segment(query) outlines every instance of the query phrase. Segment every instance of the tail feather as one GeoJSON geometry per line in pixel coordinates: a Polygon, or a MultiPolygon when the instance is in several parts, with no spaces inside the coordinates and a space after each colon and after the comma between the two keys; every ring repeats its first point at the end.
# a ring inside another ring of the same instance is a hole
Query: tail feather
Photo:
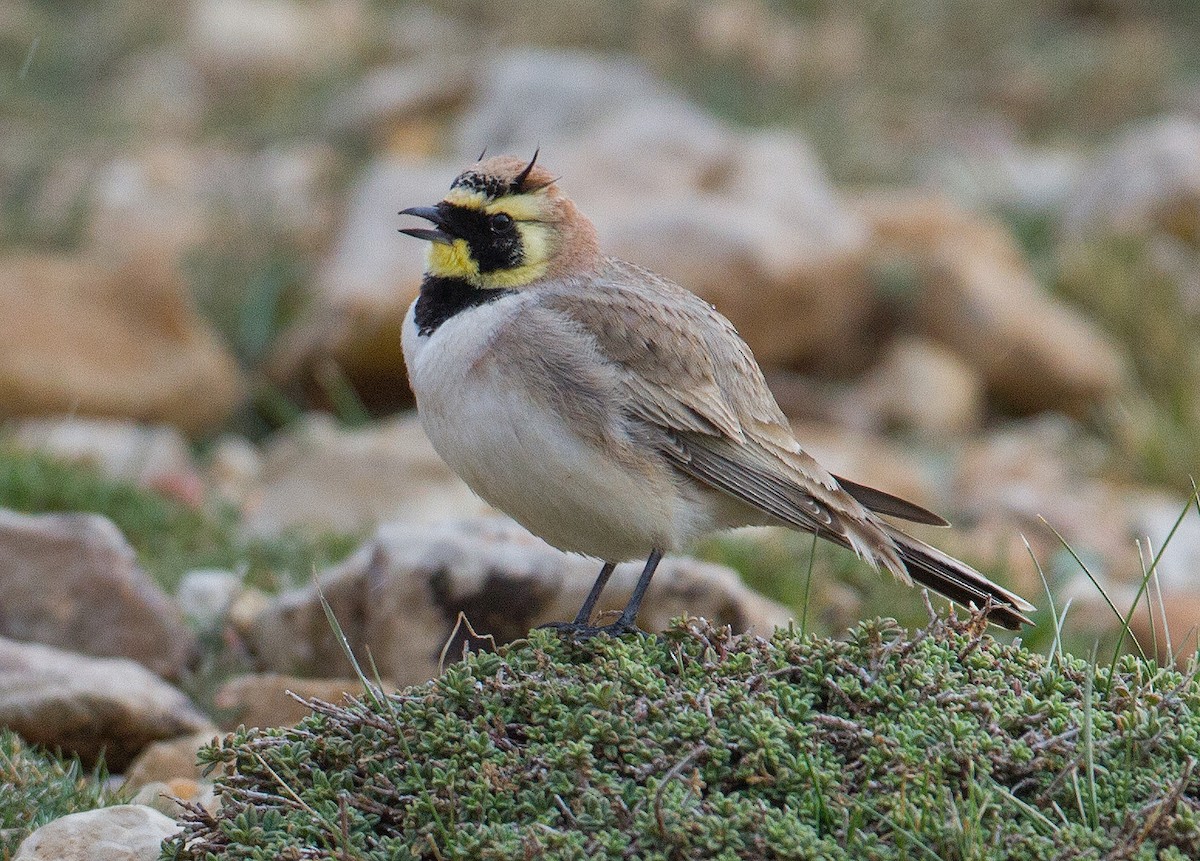
{"type": "Polygon", "coordinates": [[[979,609],[989,607],[988,620],[1009,629],[1018,629],[1025,624],[1033,624],[1025,614],[1037,608],[1016,594],[994,583],[982,574],[964,563],[886,523],[881,523],[883,529],[894,542],[909,574],[914,581],[963,606],[972,606],[979,609]]]}

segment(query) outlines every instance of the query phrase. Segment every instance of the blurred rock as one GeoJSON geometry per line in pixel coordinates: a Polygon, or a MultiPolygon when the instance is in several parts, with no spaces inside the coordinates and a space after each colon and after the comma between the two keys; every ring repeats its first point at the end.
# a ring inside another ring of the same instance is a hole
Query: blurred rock
{"type": "MultiPolygon", "coordinates": [[[[307,699],[317,699],[332,703],[344,703],[346,695],[360,699],[364,695],[363,684],[356,678],[335,679],[331,678],[303,678],[272,673],[237,676],[220,687],[214,699],[214,705],[222,714],[222,724],[230,729],[240,725],[259,727],[279,727],[292,726],[311,713],[310,709],[289,695],[290,692],[307,699]]],[[[394,690],[389,686],[384,686],[386,691],[394,690]]]]}
{"type": "MultiPolygon", "coordinates": [[[[1145,545],[1147,562],[1160,554],[1156,568],[1157,579],[1164,593],[1181,596],[1189,594],[1200,598],[1200,513],[1193,502],[1185,512],[1186,501],[1160,492],[1132,497],[1129,504],[1131,532],[1145,545]]],[[[1200,625],[1200,613],[1193,621],[1200,625]]]]}
{"type": "Polygon", "coordinates": [[[441,199],[464,163],[420,162],[392,157],[370,164],[351,193],[348,210],[332,252],[318,274],[309,312],[303,321],[281,337],[272,356],[269,371],[277,382],[320,379],[331,362],[353,382],[357,394],[369,406],[382,410],[411,402],[400,343],[401,325],[408,306],[416,297],[425,263],[425,243],[397,234],[402,221],[393,215],[404,207],[430,204],[441,199]]]}
{"type": "Polygon", "coordinates": [[[259,487],[247,515],[246,528],[257,535],[277,535],[289,529],[325,530],[351,532],[371,528],[383,520],[396,519],[424,522],[490,511],[440,459],[426,437],[415,414],[411,413],[356,429],[341,429],[329,415],[313,414],[269,442],[264,453],[259,487]]]}
{"type": "Polygon", "coordinates": [[[853,255],[825,255],[819,261],[803,256],[803,243],[780,231],[780,221],[756,208],[700,198],[683,203],[643,202],[637,214],[629,212],[607,224],[602,245],[611,255],[644,265],[698,294],[731,320],[764,366],[819,362],[833,366],[854,355],[852,333],[869,308],[867,280],[860,259],[853,255]]]}
{"type": "Polygon", "coordinates": [[[376,142],[385,143],[405,124],[433,113],[443,112],[463,102],[472,91],[476,62],[452,54],[429,53],[411,62],[372,69],[342,98],[337,101],[332,108],[330,123],[335,130],[368,134],[376,142]]]}
{"type": "Polygon", "coordinates": [[[1012,583],[1030,597],[1043,589],[1033,558],[1042,566],[1052,585],[1066,582],[1080,573],[1079,565],[1071,559],[1055,531],[1086,561],[1093,574],[1107,583],[1138,567],[1136,550],[1128,525],[1127,502],[1129,491],[1103,482],[1107,453],[1103,445],[1064,417],[1049,414],[994,430],[960,450],[952,488],[969,527],[953,531],[951,541],[997,555],[996,565],[1009,568],[1012,583]]]}
{"type": "Polygon", "coordinates": [[[374,35],[382,36],[390,55],[401,58],[409,59],[423,55],[435,56],[469,48],[480,49],[484,38],[461,17],[456,15],[448,8],[443,9],[417,3],[406,4],[388,8],[382,32],[374,35]]]}
{"type": "Polygon", "coordinates": [[[220,498],[240,506],[247,504],[254,489],[258,486],[262,458],[258,446],[243,437],[227,434],[218,439],[208,460],[206,471],[206,477],[213,490],[220,498]]]}
{"type": "Polygon", "coordinates": [[[183,619],[180,609],[137,564],[135,552],[111,521],[101,516],[88,514],[60,514],[28,516],[0,509],[0,635],[62,647],[98,656],[125,657],[139,662],[162,676],[180,677],[195,649],[195,637],[183,619]]]}
{"type": "MultiPolygon", "coordinates": [[[[336,245],[319,277],[313,314],[285,337],[273,357],[272,376],[279,381],[321,378],[325,362],[335,362],[372,408],[391,408],[405,401],[398,330],[418,287],[426,251],[421,243],[396,235],[397,223],[379,215],[407,206],[429,204],[442,198],[452,179],[476,159],[481,149],[531,154],[540,143],[543,163],[562,176],[565,189],[596,224],[604,252],[648,266],[712,301],[733,321],[764,363],[861,367],[870,350],[858,333],[872,303],[864,262],[866,233],[857,217],[844,208],[809,147],[795,135],[779,132],[745,132],[733,129],[625,59],[568,51],[520,49],[499,54],[475,80],[475,90],[455,130],[457,158],[443,162],[378,161],[363,175],[336,245]]],[[[414,70],[411,85],[422,100],[440,90],[420,84],[431,72],[414,70]]],[[[395,86],[379,89],[393,98],[395,86]]],[[[405,95],[399,108],[411,109],[405,95]]]]}
{"type": "MultiPolygon", "coordinates": [[[[1152,609],[1150,613],[1136,611],[1130,621],[1131,631],[1148,655],[1157,658],[1159,664],[1185,666],[1190,657],[1195,655],[1200,646],[1200,595],[1194,591],[1178,594],[1165,592],[1160,606],[1157,592],[1152,590],[1150,600],[1152,609]]],[[[1142,598],[1143,610],[1147,598],[1142,598]]]]}
{"type": "Polygon", "coordinates": [[[12,424],[7,438],[23,449],[49,454],[57,458],[94,467],[110,478],[148,485],[161,478],[184,474],[193,475],[195,469],[187,442],[178,430],[168,425],[145,425],[129,421],[70,417],[22,419],[12,424]]]}
{"type": "MultiPolygon", "coordinates": [[[[444,646],[449,662],[458,658],[467,631],[455,627],[461,611],[477,632],[503,643],[522,636],[541,622],[573,620],[600,568],[598,561],[558,552],[505,518],[425,524],[387,523],[350,560],[321,574],[321,587],[352,647],[361,655],[368,646],[382,677],[400,686],[422,682],[436,675],[444,646]]],[[[673,616],[686,612],[731,625],[737,632],[751,629],[765,634],[789,618],[788,610],[750,591],[731,569],[672,556],[663,561],[647,595],[639,623],[648,630],[661,630],[673,616]]],[[[251,642],[262,664],[278,672],[352,674],[340,646],[335,642],[313,586],[280,595],[258,619],[251,642]]],[[[598,614],[620,609],[629,597],[642,565],[635,563],[618,566],[598,607],[598,614]]]]}
{"type": "Polygon", "coordinates": [[[125,59],[113,82],[110,103],[119,110],[121,120],[127,125],[158,135],[196,135],[200,130],[209,102],[203,79],[198,68],[174,49],[156,47],[125,59]]]}
{"type": "Polygon", "coordinates": [[[215,812],[219,807],[221,802],[215,791],[214,783],[204,780],[178,778],[165,782],[157,782],[144,785],[130,800],[130,804],[147,806],[174,819],[180,818],[186,809],[183,804],[199,806],[210,812],[215,812]]]}
{"type": "Polygon", "coordinates": [[[1100,329],[1041,289],[1008,231],[982,217],[958,209],[943,199],[910,193],[878,193],[860,196],[855,207],[871,227],[878,268],[902,261],[916,269],[918,295],[914,298],[915,324],[923,334],[949,347],[985,378],[990,393],[1012,409],[1026,413],[1052,409],[1080,415],[1122,390],[1125,382],[1125,359],[1111,340],[1100,329]]]}
{"type": "Polygon", "coordinates": [[[796,135],[779,131],[743,132],[731,128],[627,60],[578,52],[523,49],[498,56],[461,121],[457,136],[465,160],[474,158],[482,141],[496,151],[526,152],[534,141],[541,144],[542,161],[561,175],[569,195],[596,224],[604,252],[656,270],[713,303],[731,320],[764,364],[812,365],[839,371],[862,366],[867,351],[859,332],[872,304],[864,263],[866,233],[857,217],[844,208],[810,148],[796,135]]]}
{"type": "Polygon", "coordinates": [[[243,383],[237,365],[208,326],[191,308],[186,285],[175,269],[148,262],[116,268],[77,259],[27,256],[0,259],[0,303],[7,311],[0,318],[0,411],[8,416],[60,414],[119,416],[176,425],[191,433],[221,424],[242,397],[243,383]]]}
{"type": "Polygon", "coordinates": [[[899,429],[939,438],[961,436],[978,430],[982,424],[985,410],[983,386],[980,375],[951,350],[921,338],[901,337],[889,346],[879,362],[844,399],[842,414],[850,425],[878,432],[899,429]]]}
{"type": "Polygon", "coordinates": [[[1158,231],[1194,244],[1200,242],[1200,119],[1167,116],[1133,126],[1117,138],[1108,149],[1084,168],[1067,201],[1063,229],[1068,238],[1083,239],[1099,234],[1120,234],[1141,236],[1158,231]]]}
{"type": "Polygon", "coordinates": [[[151,743],[136,756],[125,771],[123,788],[134,791],[149,785],[160,785],[178,780],[199,781],[204,778],[203,770],[197,763],[198,750],[211,742],[218,733],[213,729],[151,743]]]}
{"type": "Polygon", "coordinates": [[[33,832],[19,846],[13,861],[157,861],[162,851],[162,841],[181,830],[182,826],[159,811],[146,806],[129,804],[109,807],[67,815],[52,821],[33,832]]]}
{"type": "Polygon", "coordinates": [[[292,80],[309,76],[349,62],[365,45],[366,4],[357,0],[316,0],[300,4],[279,0],[193,0],[185,37],[187,52],[208,78],[233,89],[248,81],[267,79],[292,80]]]}
{"type": "Polygon", "coordinates": [[[152,253],[179,262],[190,252],[227,244],[248,257],[265,253],[273,240],[301,250],[323,247],[333,222],[333,176],[337,159],[335,152],[325,144],[304,142],[284,147],[270,147],[250,155],[225,148],[155,141],[113,159],[97,171],[89,230],[92,251],[109,259],[140,258],[152,253]]]}
{"type": "Polygon", "coordinates": [[[921,185],[934,187],[969,208],[987,211],[1004,211],[1028,218],[1061,215],[1066,200],[1078,180],[1085,160],[1076,152],[1068,149],[1029,146],[1021,140],[1023,133],[1009,125],[991,125],[964,139],[950,141],[945,148],[932,152],[920,171],[921,185]]]}
{"type": "MultiPolygon", "coordinates": [[[[611,57],[589,52],[523,47],[503,52],[493,57],[479,77],[476,97],[458,123],[459,158],[473,160],[484,145],[493,153],[530,151],[539,145],[547,156],[547,163],[570,144],[599,133],[604,125],[627,111],[645,112],[647,105],[664,111],[667,117],[679,118],[678,110],[701,116],[700,112],[637,63],[623,57],[611,57]]],[[[679,136],[678,146],[688,146],[685,136],[679,136]]],[[[715,129],[720,124],[710,118],[706,122],[715,129]]]]}
{"type": "Polygon", "coordinates": [[[103,753],[105,762],[114,773],[122,771],[136,754],[153,742],[202,731],[216,732],[210,721],[183,694],[132,660],[90,657],[45,646],[0,638],[0,726],[7,726],[29,742],[77,755],[91,764],[103,753]]]}
{"type": "Polygon", "coordinates": [[[176,591],[176,601],[191,624],[199,630],[215,630],[220,626],[243,587],[242,577],[231,571],[216,569],[190,570],[182,578],[176,591]]]}

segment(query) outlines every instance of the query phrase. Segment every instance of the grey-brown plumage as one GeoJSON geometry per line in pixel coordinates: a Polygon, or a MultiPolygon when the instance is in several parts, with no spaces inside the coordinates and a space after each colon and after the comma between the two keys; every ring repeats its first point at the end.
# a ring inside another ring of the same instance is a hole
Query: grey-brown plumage
{"type": "MultiPolygon", "coordinates": [[[[693,294],[645,269],[599,255],[591,225],[564,197],[545,170],[502,157],[473,167],[469,194],[454,190],[437,209],[410,210],[436,223],[441,231],[413,231],[433,242],[426,285],[405,326],[405,352],[421,415],[434,446],[479,494],[555,545],[614,563],[638,556],[650,558],[638,590],[615,630],[629,627],[658,557],[712,528],[771,523],[807,531],[846,547],[907,583],[916,581],[960,603],[988,609],[991,621],[1017,628],[1032,606],[970,567],[907,535],[877,514],[942,525],[941,518],[896,496],[832,476],[800,447],[748,347],[729,321],[693,294]],[[433,332],[414,323],[455,278],[461,281],[462,307],[436,309],[442,322],[433,332]],[[504,271],[482,271],[493,231],[509,250],[518,242],[518,264],[504,271]],[[471,236],[456,235],[454,224],[471,222],[471,236]]],[[[576,624],[589,630],[587,617],[612,567],[607,563],[576,624]]]]}

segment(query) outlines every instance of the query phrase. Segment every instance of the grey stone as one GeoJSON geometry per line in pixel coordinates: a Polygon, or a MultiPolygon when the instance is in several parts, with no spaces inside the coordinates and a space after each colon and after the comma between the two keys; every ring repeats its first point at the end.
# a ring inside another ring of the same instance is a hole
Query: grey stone
{"type": "Polygon", "coordinates": [[[109,769],[122,771],[133,756],[152,742],[215,728],[184,694],[132,660],[92,658],[50,647],[0,638],[0,723],[31,742],[77,754],[85,761],[93,763],[102,752],[109,769]]]}
{"type": "Polygon", "coordinates": [[[38,642],[99,656],[133,658],[160,675],[176,677],[182,673],[194,651],[195,639],[179,608],[137,564],[135,552],[111,521],[98,515],[82,514],[24,515],[0,509],[0,636],[38,642]]]}

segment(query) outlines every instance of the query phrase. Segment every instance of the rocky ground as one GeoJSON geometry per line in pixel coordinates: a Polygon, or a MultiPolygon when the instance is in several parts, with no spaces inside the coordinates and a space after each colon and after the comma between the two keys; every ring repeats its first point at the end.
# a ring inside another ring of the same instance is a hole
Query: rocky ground
{"type": "MultiPolygon", "coordinates": [[[[762,2],[514,5],[509,18],[482,4],[385,7],[360,0],[180,0],[166,4],[6,2],[0,4],[0,51],[16,74],[0,84],[0,418],[0,724],[30,743],[106,764],[115,800],[146,802],[175,817],[173,796],[212,806],[212,787],[194,768],[194,750],[221,728],[291,725],[305,712],[285,691],[330,701],[361,687],[320,602],[323,594],[351,645],[394,687],[429,680],[467,644],[518,639],[535,624],[570,617],[590,582],[593,563],[561,556],[485,507],[439,462],[413,415],[399,347],[399,323],[420,282],[423,248],[397,234],[397,209],[434,202],[478,152],[534,151],[596,223],[607,251],[658,270],[717,304],[752,346],[800,440],[833,471],[913,499],[950,517],[956,528],[921,535],[988,572],[1040,605],[1026,646],[1110,655],[1121,645],[1167,664],[1195,656],[1200,615],[1200,505],[1191,482],[1200,464],[1200,53],[1187,9],[1145,16],[1115,4],[1062,4],[1037,10],[1014,4],[1003,28],[967,3],[923,15],[866,3],[797,11],[762,2]],[[539,35],[519,25],[523,8],[546,25],[539,35]]],[[[762,633],[793,616],[829,636],[877,614],[923,623],[921,597],[804,538],[766,531],[713,539],[662,566],[642,621],[658,629],[683,612],[762,633]]],[[[161,835],[163,823],[138,807],[110,827],[161,835]]],[[[0,858],[32,827],[0,813],[0,858]]],[[[606,599],[620,606],[637,572],[619,568],[606,599]]],[[[0,769],[27,760],[0,745],[0,769]]]]}

